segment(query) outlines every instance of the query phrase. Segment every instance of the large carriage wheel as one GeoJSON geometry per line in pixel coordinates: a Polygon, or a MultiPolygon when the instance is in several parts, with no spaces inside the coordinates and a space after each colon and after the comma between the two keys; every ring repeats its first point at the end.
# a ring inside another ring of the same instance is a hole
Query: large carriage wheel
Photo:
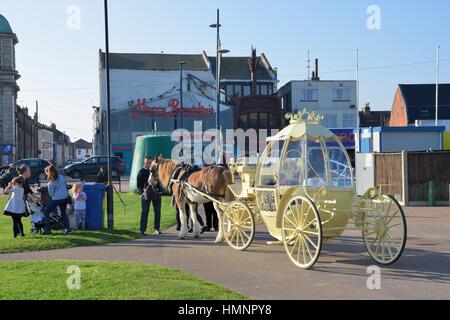
{"type": "Polygon", "coordinates": [[[229,246],[236,250],[243,251],[247,249],[253,241],[255,234],[255,222],[253,214],[247,205],[241,202],[237,201],[232,203],[224,210],[223,217],[223,230],[225,237],[225,239],[229,246]]]}
{"type": "Polygon", "coordinates": [[[282,239],[287,253],[292,262],[297,266],[303,269],[309,269],[315,264],[319,257],[322,245],[322,227],[319,213],[313,202],[308,198],[301,196],[296,196],[290,200],[285,209],[282,220],[282,239]]]}
{"type": "Polygon", "coordinates": [[[370,200],[372,204],[372,210],[366,211],[363,217],[363,224],[362,233],[365,246],[370,256],[378,263],[384,265],[390,265],[397,261],[401,256],[406,244],[407,238],[407,226],[405,216],[402,208],[395,198],[389,196],[382,195],[377,196],[370,200]]]}

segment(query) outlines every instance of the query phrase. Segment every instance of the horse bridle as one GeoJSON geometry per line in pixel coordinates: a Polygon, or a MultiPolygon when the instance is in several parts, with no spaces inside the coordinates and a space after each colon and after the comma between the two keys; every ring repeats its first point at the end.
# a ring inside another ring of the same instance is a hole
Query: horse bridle
{"type": "MultiPolygon", "coordinates": [[[[155,163],[151,165],[150,169],[150,173],[152,180],[156,181],[163,189],[166,192],[170,192],[170,187],[172,183],[175,178],[175,175],[180,171],[178,170],[182,168],[182,164],[178,164],[175,168],[175,169],[170,178],[167,184],[168,185],[164,187],[159,178],[159,163],[155,163]]],[[[149,180],[149,186],[152,185],[149,180]]]]}

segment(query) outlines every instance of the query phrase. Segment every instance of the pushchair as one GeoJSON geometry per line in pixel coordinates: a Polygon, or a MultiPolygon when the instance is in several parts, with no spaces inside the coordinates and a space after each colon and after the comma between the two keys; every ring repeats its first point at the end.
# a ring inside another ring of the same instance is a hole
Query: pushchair
{"type": "MultiPolygon", "coordinates": [[[[42,187],[37,190],[40,194],[40,203],[35,203],[27,199],[26,202],[27,208],[30,215],[31,225],[32,225],[31,234],[41,234],[44,230],[45,226],[44,209],[50,198],[48,194],[48,187],[42,187]]],[[[50,213],[50,230],[63,230],[64,226],[63,220],[57,209],[50,213]]]]}
{"type": "MultiPolygon", "coordinates": [[[[32,227],[30,233],[34,235],[43,233],[45,227],[44,210],[43,206],[39,203],[35,203],[27,199],[26,203],[30,217],[32,227]]],[[[51,230],[59,230],[63,229],[63,222],[61,216],[56,212],[50,212],[50,226],[51,230]]]]}

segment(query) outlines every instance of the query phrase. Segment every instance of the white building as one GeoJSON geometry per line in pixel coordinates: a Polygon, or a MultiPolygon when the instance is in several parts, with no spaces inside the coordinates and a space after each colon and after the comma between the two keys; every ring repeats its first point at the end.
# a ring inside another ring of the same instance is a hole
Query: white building
{"type": "MultiPolygon", "coordinates": [[[[160,134],[171,134],[176,128],[180,128],[181,105],[180,96],[180,61],[184,61],[182,78],[183,104],[183,128],[193,131],[195,121],[202,121],[204,130],[215,128],[216,112],[215,79],[211,70],[211,63],[206,53],[200,54],[155,54],[113,53],[109,54],[111,94],[111,128],[112,154],[122,158],[127,164],[131,164],[136,137],[156,132],[160,134]]],[[[95,111],[94,121],[103,120],[106,107],[106,79],[105,54],[99,51],[100,104],[100,108],[95,111]]],[[[95,154],[105,154],[106,139],[102,134],[102,125],[95,124],[94,129],[94,146],[95,154]]],[[[229,106],[221,104],[221,122],[224,127],[232,127],[232,112],[229,106]]]]}
{"type": "Polygon", "coordinates": [[[38,148],[40,152],[40,158],[47,160],[53,160],[54,153],[53,146],[53,132],[49,130],[45,129],[39,129],[38,132],[38,148]]]}
{"type": "Polygon", "coordinates": [[[287,112],[295,113],[306,108],[309,111],[314,111],[325,116],[322,124],[328,128],[337,129],[356,128],[357,124],[357,96],[356,81],[350,80],[344,80],[322,81],[318,76],[318,64],[316,60],[316,70],[310,80],[300,81],[291,81],[282,87],[279,91],[279,95],[282,99],[283,109],[287,112]]]}

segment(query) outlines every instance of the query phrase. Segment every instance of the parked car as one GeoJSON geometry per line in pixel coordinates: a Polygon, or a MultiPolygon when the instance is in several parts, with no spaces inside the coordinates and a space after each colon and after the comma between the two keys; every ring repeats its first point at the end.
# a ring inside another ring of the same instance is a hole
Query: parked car
{"type": "Polygon", "coordinates": [[[71,160],[67,160],[65,164],[64,163],[64,167],[66,167],[70,165],[82,162],[83,161],[78,159],[75,159],[71,160]]]}
{"type": "Polygon", "coordinates": [[[27,165],[30,167],[32,174],[28,182],[32,184],[42,182],[48,179],[45,173],[45,168],[52,164],[47,160],[36,158],[28,158],[30,159],[25,159],[19,160],[11,164],[11,165],[15,170],[19,169],[22,165],[27,165]]]}
{"type": "MultiPolygon", "coordinates": [[[[107,156],[95,156],[81,162],[69,165],[64,168],[64,175],[77,179],[85,177],[90,177],[97,176],[102,166],[105,170],[107,167],[107,156]]],[[[125,170],[125,162],[121,158],[113,156],[112,159],[112,166],[111,173],[113,178],[116,178],[124,174],[125,170]]]]}

